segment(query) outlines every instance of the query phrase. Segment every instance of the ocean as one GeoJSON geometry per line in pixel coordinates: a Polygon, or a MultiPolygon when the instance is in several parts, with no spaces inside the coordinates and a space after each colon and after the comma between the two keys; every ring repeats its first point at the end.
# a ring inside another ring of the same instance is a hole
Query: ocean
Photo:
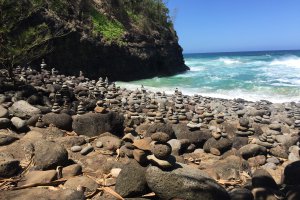
{"type": "Polygon", "coordinates": [[[129,82],[116,82],[117,85],[131,89],[140,88],[141,84],[147,89],[154,91],[164,91],[168,94],[172,93],[177,88],[187,95],[200,94],[198,95],[227,99],[242,98],[249,101],[267,100],[275,103],[292,102],[290,101],[300,102],[300,51],[262,51],[258,52],[245,52],[223,53],[212,53],[184,54],[185,64],[190,67],[190,71],[167,77],[158,77],[129,82]]]}

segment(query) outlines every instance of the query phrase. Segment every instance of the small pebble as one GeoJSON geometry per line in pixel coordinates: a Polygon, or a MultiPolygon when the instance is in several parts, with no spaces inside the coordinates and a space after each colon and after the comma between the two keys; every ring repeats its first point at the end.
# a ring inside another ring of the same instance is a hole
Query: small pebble
{"type": "Polygon", "coordinates": [[[103,143],[100,141],[99,140],[96,144],[97,149],[98,148],[102,148],[103,147],[103,143]]]}
{"type": "Polygon", "coordinates": [[[79,152],[83,155],[86,155],[92,151],[93,151],[94,148],[90,145],[89,145],[85,147],[79,152]]]}
{"type": "Polygon", "coordinates": [[[78,152],[82,150],[82,147],[80,146],[72,146],[71,149],[72,152],[78,152]]]}

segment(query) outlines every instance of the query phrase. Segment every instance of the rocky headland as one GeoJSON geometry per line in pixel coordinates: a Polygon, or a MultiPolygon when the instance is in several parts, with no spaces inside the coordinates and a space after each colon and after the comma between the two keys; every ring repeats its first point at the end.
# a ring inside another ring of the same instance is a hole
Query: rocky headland
{"type": "Polygon", "coordinates": [[[250,102],[240,99],[229,100],[204,97],[199,95],[187,96],[176,89],[172,95],[168,95],[163,92],[151,92],[142,86],[134,91],[118,87],[106,78],[94,80],[85,77],[83,73],[78,76],[68,76],[60,74],[56,69],[48,70],[47,64],[43,62],[39,70],[18,67],[14,70],[15,78],[15,87],[1,87],[0,104],[0,199],[160,199],[214,200],[263,199],[283,199],[294,200],[299,199],[300,173],[299,141],[300,119],[300,104],[295,102],[276,104],[266,101],[250,102]]]}
{"type": "Polygon", "coordinates": [[[55,0],[51,1],[45,0],[21,0],[15,1],[3,0],[1,4],[1,41],[0,68],[8,68],[19,65],[25,66],[37,64],[43,57],[50,66],[54,66],[66,75],[77,75],[79,70],[84,72],[89,78],[108,77],[113,81],[118,80],[126,81],[159,76],[173,75],[190,69],[184,63],[182,49],[178,43],[178,38],[167,9],[161,0],[154,0],[135,1],[127,0],[55,0]]]}

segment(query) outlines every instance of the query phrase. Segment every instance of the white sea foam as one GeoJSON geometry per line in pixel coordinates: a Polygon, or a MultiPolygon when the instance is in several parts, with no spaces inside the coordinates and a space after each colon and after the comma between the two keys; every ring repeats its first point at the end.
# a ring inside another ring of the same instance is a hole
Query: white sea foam
{"type": "MultiPolygon", "coordinates": [[[[191,87],[158,87],[144,86],[147,90],[155,92],[159,91],[163,91],[167,94],[174,94],[175,88],[177,88],[182,91],[184,95],[191,95],[198,94],[200,95],[214,98],[231,99],[241,98],[249,101],[253,101],[268,100],[274,103],[281,103],[294,101],[295,102],[300,102],[300,96],[296,94],[287,96],[283,94],[276,94],[273,92],[273,88],[256,87],[255,89],[250,91],[244,89],[222,90],[223,89],[214,90],[210,87],[193,88],[191,87]]],[[[127,89],[134,90],[140,87],[142,85],[134,83],[118,82],[117,81],[117,85],[127,89]]]]}
{"type": "Polygon", "coordinates": [[[300,68],[300,57],[294,56],[286,56],[284,57],[283,57],[279,59],[274,59],[270,64],[270,66],[282,66],[296,68],[300,68]]]}
{"type": "Polygon", "coordinates": [[[224,63],[222,64],[229,65],[239,64],[242,62],[236,59],[232,59],[228,58],[223,57],[225,58],[220,58],[216,61],[220,62],[224,63]]]}

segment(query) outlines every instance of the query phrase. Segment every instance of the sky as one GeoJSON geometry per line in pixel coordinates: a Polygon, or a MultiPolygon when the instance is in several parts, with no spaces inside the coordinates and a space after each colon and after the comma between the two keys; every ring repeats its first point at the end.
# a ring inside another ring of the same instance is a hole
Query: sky
{"type": "Polygon", "coordinates": [[[167,5],[170,11],[170,16],[175,16],[174,23],[179,39],[179,43],[183,48],[185,53],[223,52],[240,51],[284,50],[300,49],[300,0],[168,0],[167,5]]]}

